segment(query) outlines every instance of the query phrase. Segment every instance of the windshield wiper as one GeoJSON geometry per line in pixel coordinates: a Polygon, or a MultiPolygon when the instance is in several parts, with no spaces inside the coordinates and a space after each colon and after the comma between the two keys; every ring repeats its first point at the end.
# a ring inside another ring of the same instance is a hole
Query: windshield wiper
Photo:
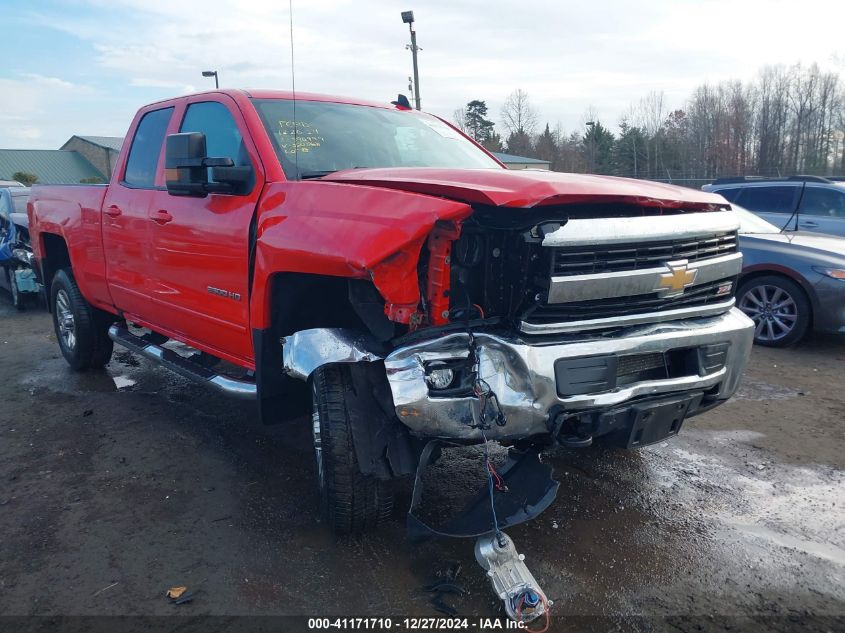
{"type": "Polygon", "coordinates": [[[312,179],[316,178],[320,178],[328,175],[340,170],[305,170],[299,172],[299,178],[302,180],[312,179]]]}
{"type": "Polygon", "coordinates": [[[345,168],[334,170],[308,170],[300,171],[299,174],[300,179],[304,180],[309,179],[320,178],[331,174],[350,169],[366,169],[367,167],[356,166],[349,168],[345,168]]]}

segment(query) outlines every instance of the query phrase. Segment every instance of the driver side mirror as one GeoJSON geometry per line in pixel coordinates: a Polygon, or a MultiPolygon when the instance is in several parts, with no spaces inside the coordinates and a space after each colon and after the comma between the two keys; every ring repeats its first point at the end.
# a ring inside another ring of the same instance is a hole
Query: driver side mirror
{"type": "Polygon", "coordinates": [[[165,158],[165,171],[166,187],[169,195],[204,197],[211,193],[243,193],[252,180],[252,169],[248,167],[235,167],[232,158],[211,158],[207,156],[206,137],[202,132],[170,134],[166,137],[165,158]],[[211,168],[211,180],[209,180],[209,168],[211,168]]]}

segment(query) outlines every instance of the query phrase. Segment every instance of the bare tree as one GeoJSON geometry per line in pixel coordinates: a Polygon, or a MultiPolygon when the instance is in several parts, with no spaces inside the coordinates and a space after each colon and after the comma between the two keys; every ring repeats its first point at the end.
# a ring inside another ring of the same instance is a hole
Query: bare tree
{"type": "Polygon", "coordinates": [[[453,122],[458,129],[465,133],[467,132],[466,112],[465,108],[459,108],[454,110],[452,118],[453,122]]]}
{"type": "Polygon", "coordinates": [[[521,89],[516,89],[506,99],[502,107],[501,112],[502,122],[509,135],[532,135],[537,125],[538,116],[536,111],[530,103],[529,97],[527,93],[521,89]]]}

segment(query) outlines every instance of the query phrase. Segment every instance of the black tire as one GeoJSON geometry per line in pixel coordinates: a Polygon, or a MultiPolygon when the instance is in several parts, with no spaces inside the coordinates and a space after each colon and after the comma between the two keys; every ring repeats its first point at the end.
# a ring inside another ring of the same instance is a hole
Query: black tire
{"type": "Polygon", "coordinates": [[[357,534],[374,529],[391,516],[394,496],[392,482],[361,474],[357,461],[347,406],[347,396],[353,388],[349,367],[341,365],[318,368],[312,376],[312,423],[321,514],[336,534],[357,534]]]}
{"type": "Polygon", "coordinates": [[[19,293],[17,286],[15,272],[12,268],[7,267],[5,270],[10,291],[13,306],[19,311],[25,310],[24,296],[19,293]]]}
{"type": "Polygon", "coordinates": [[[93,307],[84,298],[79,290],[72,273],[69,269],[60,269],[54,276],[51,287],[50,298],[54,327],[62,354],[73,370],[82,371],[93,368],[101,368],[110,360],[113,349],[113,342],[108,336],[108,328],[113,320],[112,316],[93,307]]]}
{"type": "Polygon", "coordinates": [[[784,347],[793,345],[800,341],[808,331],[812,318],[812,308],[805,292],[795,281],[780,275],[766,275],[751,279],[742,283],[737,291],[737,306],[756,323],[754,343],[759,345],[773,347],[784,347]]]}

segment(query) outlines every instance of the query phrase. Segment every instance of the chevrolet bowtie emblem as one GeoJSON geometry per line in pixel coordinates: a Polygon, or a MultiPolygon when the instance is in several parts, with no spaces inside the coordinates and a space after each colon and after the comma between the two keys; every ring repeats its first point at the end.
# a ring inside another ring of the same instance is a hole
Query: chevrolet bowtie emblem
{"type": "Polygon", "coordinates": [[[666,264],[670,272],[660,275],[660,285],[656,290],[662,297],[671,297],[683,295],[685,289],[692,285],[697,275],[697,269],[688,270],[688,264],[687,260],[679,260],[681,261],[669,262],[666,264]]]}

